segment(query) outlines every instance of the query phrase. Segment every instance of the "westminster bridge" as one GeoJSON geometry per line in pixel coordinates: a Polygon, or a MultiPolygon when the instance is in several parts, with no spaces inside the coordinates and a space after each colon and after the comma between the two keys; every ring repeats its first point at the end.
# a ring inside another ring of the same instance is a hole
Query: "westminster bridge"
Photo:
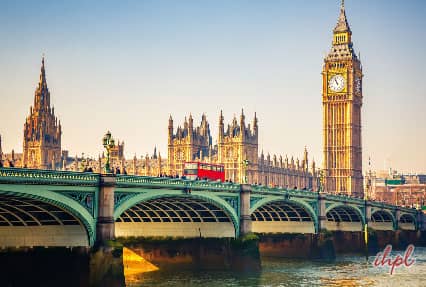
{"type": "Polygon", "coordinates": [[[0,247],[51,246],[92,246],[97,242],[111,239],[115,237],[162,236],[195,237],[239,237],[250,232],[261,233],[317,233],[323,229],[331,231],[362,231],[365,224],[376,230],[417,230],[424,229],[424,214],[417,210],[354,198],[302,190],[294,190],[256,185],[246,185],[198,180],[122,175],[116,175],[76,172],[11,168],[0,168],[0,247]]]}

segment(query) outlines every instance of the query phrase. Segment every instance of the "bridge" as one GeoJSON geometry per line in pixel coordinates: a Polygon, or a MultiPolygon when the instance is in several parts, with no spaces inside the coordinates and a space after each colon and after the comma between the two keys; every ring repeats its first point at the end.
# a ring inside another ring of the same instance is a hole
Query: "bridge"
{"type": "Polygon", "coordinates": [[[424,214],[417,210],[354,198],[302,190],[295,190],[255,185],[245,185],[199,180],[195,181],[183,179],[61,171],[12,168],[0,168],[0,247],[65,246],[93,246],[95,242],[112,239],[116,237],[145,236],[216,237],[238,237],[250,232],[261,233],[317,233],[324,229],[331,231],[362,231],[365,224],[376,230],[419,230],[424,228],[424,214]]]}

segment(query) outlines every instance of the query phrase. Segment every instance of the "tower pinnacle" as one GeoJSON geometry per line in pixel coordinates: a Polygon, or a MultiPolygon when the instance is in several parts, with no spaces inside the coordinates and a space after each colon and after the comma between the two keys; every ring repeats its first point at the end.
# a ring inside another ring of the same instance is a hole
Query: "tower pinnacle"
{"type": "Polygon", "coordinates": [[[336,27],[334,29],[334,33],[338,33],[347,32],[351,33],[350,27],[348,23],[345,11],[344,2],[344,0],[342,0],[340,9],[340,13],[336,27]]]}

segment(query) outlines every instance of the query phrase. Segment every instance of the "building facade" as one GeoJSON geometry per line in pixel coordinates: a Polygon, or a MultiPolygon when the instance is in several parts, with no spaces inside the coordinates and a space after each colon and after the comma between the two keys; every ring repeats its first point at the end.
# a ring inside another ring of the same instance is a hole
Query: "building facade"
{"type": "Polygon", "coordinates": [[[47,169],[51,168],[54,169],[61,164],[61,136],[62,134],[61,125],[54,113],[54,107],[51,108],[50,101],[50,94],[47,85],[45,70],[44,57],[42,60],[41,72],[38,86],[35,92],[34,104],[30,109],[30,114],[26,119],[24,126],[23,149],[23,159],[22,166],[28,168],[47,169]]]}
{"type": "Polygon", "coordinates": [[[362,68],[360,60],[354,52],[352,40],[352,33],[347,20],[343,0],[342,3],[339,18],[333,33],[333,40],[331,50],[325,58],[322,71],[323,83],[323,91],[322,96],[323,108],[324,166],[325,179],[324,186],[325,191],[329,193],[336,193],[359,197],[363,197],[362,157],[361,132],[362,82],[362,68]]]}
{"type": "Polygon", "coordinates": [[[422,174],[402,174],[393,170],[385,171],[381,171],[373,172],[369,171],[365,176],[366,185],[366,190],[369,199],[376,201],[385,202],[389,204],[403,206],[413,208],[419,208],[426,209],[426,175],[422,174]]]}
{"type": "Polygon", "coordinates": [[[318,190],[318,176],[314,161],[309,169],[308,154],[306,147],[302,161],[292,159],[274,156],[259,154],[258,143],[258,117],[254,116],[252,125],[246,123],[245,115],[242,110],[239,121],[235,116],[225,130],[224,117],[220,112],[217,144],[213,146],[208,122],[204,114],[200,126],[194,128],[192,116],[189,117],[189,121],[185,120],[183,127],[178,126],[175,133],[173,125],[173,119],[169,117],[168,134],[168,153],[166,173],[170,175],[183,175],[184,162],[198,161],[217,164],[223,164],[225,168],[225,179],[234,182],[247,182],[253,184],[261,184],[265,185],[314,190],[318,190]],[[243,161],[248,161],[247,165],[243,161]]]}
{"type": "Polygon", "coordinates": [[[189,115],[188,121],[186,118],[182,127],[178,126],[175,134],[171,115],[169,119],[168,130],[168,155],[167,170],[170,175],[183,175],[184,162],[188,162],[203,158],[212,155],[212,139],[210,133],[210,128],[205,115],[203,114],[200,126],[194,128],[192,115],[189,115]]]}

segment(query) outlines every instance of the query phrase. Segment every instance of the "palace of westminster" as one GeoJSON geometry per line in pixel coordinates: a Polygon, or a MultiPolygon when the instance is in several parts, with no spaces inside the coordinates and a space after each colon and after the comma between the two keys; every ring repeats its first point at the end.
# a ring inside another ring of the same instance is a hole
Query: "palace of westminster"
{"type": "MultiPolygon", "coordinates": [[[[152,176],[167,175],[183,175],[183,162],[196,161],[223,164],[225,168],[225,179],[234,182],[241,182],[246,174],[248,183],[318,191],[320,173],[314,162],[309,162],[306,147],[301,160],[287,157],[259,153],[258,135],[259,131],[258,119],[256,113],[251,123],[247,121],[243,111],[238,118],[234,117],[230,123],[225,125],[224,117],[220,111],[217,143],[213,144],[209,123],[203,114],[200,126],[195,126],[191,114],[182,125],[175,128],[171,115],[168,121],[168,145],[167,158],[163,158],[155,150],[153,155],[142,158],[124,159],[124,142],[118,142],[111,152],[112,166],[123,173],[152,176]]],[[[362,68],[360,60],[354,52],[352,40],[352,33],[348,24],[343,3],[342,3],[337,24],[333,31],[333,38],[331,50],[325,58],[322,70],[323,88],[322,92],[323,114],[324,190],[330,193],[340,193],[361,197],[363,192],[361,128],[362,82],[362,68]]],[[[106,160],[103,155],[96,159],[89,159],[77,156],[71,157],[67,151],[61,150],[62,126],[50,104],[50,93],[47,85],[44,60],[43,58],[38,86],[35,92],[34,103],[24,124],[23,147],[23,154],[2,154],[0,140],[0,153],[2,165],[41,169],[78,170],[88,169],[95,172],[101,172],[106,160]]]]}

